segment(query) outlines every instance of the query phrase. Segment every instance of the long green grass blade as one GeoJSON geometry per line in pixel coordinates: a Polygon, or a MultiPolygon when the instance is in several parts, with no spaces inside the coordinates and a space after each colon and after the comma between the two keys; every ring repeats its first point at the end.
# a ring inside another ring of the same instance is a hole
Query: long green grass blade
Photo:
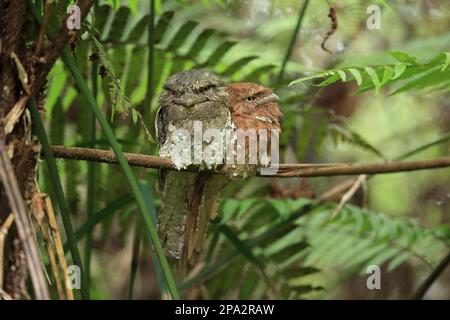
{"type": "Polygon", "coordinates": [[[154,58],[155,34],[154,30],[155,16],[155,0],[150,0],[150,9],[148,23],[148,56],[147,79],[147,83],[146,102],[144,105],[145,110],[144,111],[144,116],[146,121],[152,120],[150,116],[152,114],[151,109],[151,105],[153,98],[154,88],[155,84],[154,77],[154,58]]]}
{"type": "MultiPolygon", "coordinates": [[[[96,164],[90,161],[87,165],[87,191],[86,210],[88,219],[90,219],[94,213],[95,207],[95,192],[96,170],[95,172],[96,164]]],[[[86,237],[84,252],[84,261],[86,273],[86,277],[88,282],[87,287],[90,288],[90,270],[93,238],[92,230],[86,237]]],[[[88,140],[92,142],[89,145],[90,148],[95,148],[96,132],[96,122],[95,115],[92,110],[88,110],[89,119],[88,120],[88,140]]],[[[95,99],[97,99],[98,85],[98,77],[97,75],[98,63],[93,61],[91,68],[91,81],[92,93],[95,99]]],[[[94,7],[94,16],[98,6],[97,2],[94,7]]]]}
{"type": "Polygon", "coordinates": [[[396,158],[396,160],[402,160],[410,157],[416,154],[434,146],[444,143],[450,140],[450,132],[446,133],[440,137],[430,142],[420,146],[410,151],[403,154],[396,158]]]}
{"type": "Polygon", "coordinates": [[[85,272],[83,268],[81,258],[76,243],[76,241],[71,222],[69,208],[62,186],[61,181],[48,137],[43,124],[36,104],[33,97],[30,100],[29,107],[32,117],[33,126],[41,144],[45,157],[45,162],[47,166],[54,194],[55,194],[61,214],[62,219],[68,243],[68,246],[74,263],[80,268],[81,274],[81,295],[83,299],[89,299],[89,293],[86,286],[87,282],[85,272]]]}
{"type": "MultiPolygon", "coordinates": [[[[145,198],[145,201],[153,222],[156,226],[157,222],[157,216],[155,206],[154,204],[153,191],[151,187],[148,182],[144,183],[140,183],[140,186],[145,198]]],[[[160,289],[161,296],[164,298],[168,297],[169,293],[168,287],[166,281],[164,277],[163,271],[160,266],[157,262],[157,258],[156,254],[152,250],[151,254],[153,263],[155,268],[155,272],[158,285],[160,289]]],[[[148,231],[147,233],[147,238],[149,239],[149,243],[151,243],[148,231]]]]}
{"type": "Polygon", "coordinates": [[[94,97],[88,87],[86,82],[81,73],[78,69],[73,58],[68,51],[66,47],[62,54],[62,59],[72,74],[82,94],[84,95],[93,111],[116,157],[126,177],[128,183],[135,198],[137,205],[146,225],[148,231],[153,244],[160,264],[167,282],[169,290],[173,299],[179,299],[179,294],[174,281],[168,262],[166,258],[154,224],[150,216],[143,197],[136,179],[132,172],[128,163],[124,156],[120,145],[117,141],[112,130],[100,109],[94,97]]]}
{"type": "Polygon", "coordinates": [[[134,288],[135,280],[137,272],[139,261],[139,256],[141,247],[142,233],[140,219],[138,219],[135,224],[135,232],[133,240],[132,254],[129,279],[127,287],[127,299],[132,300],[134,288]]]}
{"type": "Polygon", "coordinates": [[[229,240],[240,253],[246,257],[246,259],[260,267],[264,266],[263,265],[263,262],[255,256],[251,248],[243,241],[237,236],[229,226],[222,224],[215,224],[216,228],[229,240]]]}
{"type": "Polygon", "coordinates": [[[278,76],[278,81],[281,81],[283,77],[286,66],[290,58],[297,39],[298,34],[301,28],[302,23],[309,3],[309,0],[305,0],[305,1],[300,11],[296,25],[287,50],[278,76]]]}

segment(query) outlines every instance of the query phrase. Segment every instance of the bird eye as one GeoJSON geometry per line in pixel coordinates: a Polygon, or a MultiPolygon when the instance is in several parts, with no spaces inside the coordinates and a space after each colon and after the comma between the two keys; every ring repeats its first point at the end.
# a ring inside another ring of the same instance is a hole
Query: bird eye
{"type": "Polygon", "coordinates": [[[177,95],[177,91],[176,90],[172,90],[170,91],[172,95],[177,95]]]}
{"type": "Polygon", "coordinates": [[[207,91],[213,87],[212,85],[208,85],[208,86],[200,88],[199,92],[200,92],[202,93],[207,91]]]}
{"type": "Polygon", "coordinates": [[[253,102],[256,98],[253,96],[248,96],[246,99],[247,102],[253,102]]]}

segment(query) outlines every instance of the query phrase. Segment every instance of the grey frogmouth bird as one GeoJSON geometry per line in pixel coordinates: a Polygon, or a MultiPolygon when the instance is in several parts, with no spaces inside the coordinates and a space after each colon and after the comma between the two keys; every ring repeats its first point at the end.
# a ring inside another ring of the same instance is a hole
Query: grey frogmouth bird
{"type": "MultiPolygon", "coordinates": [[[[203,132],[208,129],[224,129],[231,128],[232,123],[228,101],[228,93],[224,82],[214,74],[205,70],[192,70],[180,72],[168,78],[164,86],[164,91],[160,97],[160,106],[155,121],[159,151],[159,156],[172,158],[175,164],[181,168],[187,167],[184,162],[175,158],[172,152],[175,148],[174,134],[179,128],[190,134],[191,141],[194,131],[194,121],[201,121],[203,132]]],[[[224,179],[206,172],[201,170],[197,172],[175,171],[160,171],[160,183],[163,190],[162,203],[159,219],[158,231],[164,248],[169,256],[178,259],[182,258],[189,261],[195,252],[200,253],[206,232],[208,220],[214,218],[218,201],[218,189],[224,186],[215,179],[224,179]]],[[[203,148],[209,144],[202,141],[203,148]]],[[[193,158],[196,151],[192,148],[192,154],[193,158]]],[[[206,167],[201,165],[200,169],[206,167]]]]}

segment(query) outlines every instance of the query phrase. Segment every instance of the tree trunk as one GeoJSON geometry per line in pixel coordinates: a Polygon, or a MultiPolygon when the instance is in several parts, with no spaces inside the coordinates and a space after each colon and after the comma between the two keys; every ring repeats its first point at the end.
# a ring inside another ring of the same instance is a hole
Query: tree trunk
{"type": "MultiPolygon", "coordinates": [[[[0,0],[0,7],[0,72],[0,136],[5,145],[7,154],[12,164],[15,177],[25,204],[29,203],[36,190],[37,172],[37,161],[40,151],[39,145],[36,140],[31,134],[31,122],[29,114],[26,110],[27,96],[25,90],[27,78],[22,70],[27,70],[31,54],[27,50],[25,42],[26,7],[24,0],[0,0]]],[[[16,222],[9,228],[4,247],[4,256],[0,257],[4,272],[3,277],[4,288],[0,288],[8,294],[13,299],[29,299],[26,287],[28,275],[27,260],[24,249],[19,237],[16,222]]],[[[4,186],[4,180],[0,190],[0,223],[4,222],[11,213],[15,215],[8,200],[4,186]]]]}

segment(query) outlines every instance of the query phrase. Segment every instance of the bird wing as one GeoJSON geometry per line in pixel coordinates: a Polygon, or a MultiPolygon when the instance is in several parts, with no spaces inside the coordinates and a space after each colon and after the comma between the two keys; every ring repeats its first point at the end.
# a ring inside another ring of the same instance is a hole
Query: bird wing
{"type": "Polygon", "coordinates": [[[158,148],[160,148],[163,144],[166,138],[166,135],[164,131],[164,109],[163,111],[164,106],[161,106],[157,111],[155,118],[155,131],[156,139],[158,143],[158,148]]]}

